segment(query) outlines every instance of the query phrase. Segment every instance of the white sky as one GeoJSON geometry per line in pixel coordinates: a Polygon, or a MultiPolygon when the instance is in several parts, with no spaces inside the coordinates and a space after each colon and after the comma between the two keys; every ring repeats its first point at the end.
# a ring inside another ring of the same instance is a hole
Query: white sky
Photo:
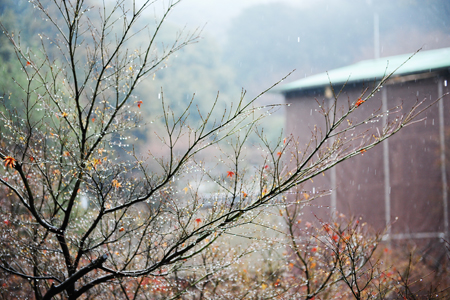
{"type": "MultiPolygon", "coordinates": [[[[305,6],[309,4],[313,4],[315,1],[308,2],[304,0],[182,0],[172,12],[169,19],[173,22],[179,23],[181,25],[186,25],[190,28],[195,27],[201,27],[206,24],[205,31],[206,34],[221,35],[225,34],[231,20],[235,17],[244,9],[257,4],[278,3],[286,3],[294,6],[305,6]]],[[[220,40],[221,36],[215,36],[220,40]]]]}

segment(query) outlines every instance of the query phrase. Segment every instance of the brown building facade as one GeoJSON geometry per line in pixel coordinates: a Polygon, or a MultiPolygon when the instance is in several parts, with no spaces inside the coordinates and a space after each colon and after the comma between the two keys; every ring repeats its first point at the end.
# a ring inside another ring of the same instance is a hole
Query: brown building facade
{"type": "MultiPolygon", "coordinates": [[[[276,91],[285,95],[285,101],[290,104],[286,114],[286,131],[306,145],[311,135],[311,129],[315,126],[324,126],[323,116],[317,113],[318,105],[317,100],[331,103],[330,80],[335,91],[343,88],[343,92],[339,98],[338,105],[345,106],[348,101],[355,102],[366,88],[375,86],[383,76],[406,61],[374,97],[359,107],[353,114],[355,121],[381,109],[385,111],[399,106],[398,111],[390,114],[378,122],[384,123],[407,113],[416,101],[426,100],[426,105],[442,97],[437,103],[423,113],[420,118],[424,119],[403,129],[398,133],[381,144],[363,154],[346,161],[327,171],[326,176],[314,182],[316,189],[331,189],[331,195],[321,198],[317,206],[326,207],[332,212],[336,211],[362,217],[369,224],[379,230],[387,228],[385,239],[390,240],[418,239],[425,240],[449,240],[449,217],[450,213],[448,189],[450,182],[450,84],[450,48],[420,52],[412,57],[405,55],[361,62],[350,66],[309,77],[283,86],[276,91]]],[[[383,125],[367,123],[367,128],[383,125]]]]}

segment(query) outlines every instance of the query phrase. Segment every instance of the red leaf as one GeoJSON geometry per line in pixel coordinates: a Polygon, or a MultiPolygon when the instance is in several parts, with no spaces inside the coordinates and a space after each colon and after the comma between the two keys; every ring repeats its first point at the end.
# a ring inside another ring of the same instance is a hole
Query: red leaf
{"type": "Polygon", "coordinates": [[[138,108],[140,108],[142,103],[144,102],[141,100],[140,99],[137,103],[138,108]]]}
{"type": "Polygon", "coordinates": [[[232,178],[235,174],[236,173],[232,171],[228,171],[227,173],[227,177],[228,177],[232,178]]]}
{"type": "Polygon", "coordinates": [[[362,103],[366,102],[360,98],[359,98],[355,104],[356,107],[359,107],[362,103]]]}

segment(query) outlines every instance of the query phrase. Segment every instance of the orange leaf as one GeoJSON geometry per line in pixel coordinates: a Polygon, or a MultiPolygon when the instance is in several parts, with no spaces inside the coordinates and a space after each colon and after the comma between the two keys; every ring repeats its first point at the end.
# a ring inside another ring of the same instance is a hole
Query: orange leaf
{"type": "Polygon", "coordinates": [[[101,164],[101,159],[94,158],[93,161],[93,166],[95,167],[100,164],[101,164]]]}
{"type": "Polygon", "coordinates": [[[141,100],[140,99],[137,103],[138,108],[140,108],[142,103],[144,102],[141,100]]]}
{"type": "Polygon", "coordinates": [[[196,218],[198,219],[195,219],[195,221],[197,224],[201,223],[202,220],[200,218],[196,218]]]}
{"type": "Polygon", "coordinates": [[[28,60],[26,63],[27,66],[31,65],[31,64],[28,60]]]}
{"type": "Polygon", "coordinates": [[[68,116],[69,115],[65,112],[63,112],[62,114],[62,118],[63,116],[64,118],[68,116]]]}
{"type": "Polygon", "coordinates": [[[279,158],[282,154],[282,152],[277,152],[277,156],[279,156],[279,158]]]}
{"type": "Polygon", "coordinates": [[[360,98],[359,98],[355,104],[356,107],[359,107],[362,103],[366,102],[360,98]]]}
{"type": "Polygon", "coordinates": [[[113,181],[112,179],[112,186],[116,188],[118,188],[122,186],[120,182],[118,180],[114,179],[113,181]]]}
{"type": "Polygon", "coordinates": [[[262,192],[262,196],[263,196],[268,193],[266,192],[268,191],[266,187],[265,186],[262,192]]]}
{"type": "Polygon", "coordinates": [[[122,226],[119,230],[119,232],[121,232],[125,230],[122,226]]]}
{"type": "Polygon", "coordinates": [[[232,171],[228,171],[227,173],[227,177],[228,177],[232,178],[235,174],[236,173],[232,171]]]}
{"type": "Polygon", "coordinates": [[[6,156],[4,159],[5,163],[5,167],[10,166],[8,167],[14,168],[16,160],[14,158],[10,156],[6,156]]]}

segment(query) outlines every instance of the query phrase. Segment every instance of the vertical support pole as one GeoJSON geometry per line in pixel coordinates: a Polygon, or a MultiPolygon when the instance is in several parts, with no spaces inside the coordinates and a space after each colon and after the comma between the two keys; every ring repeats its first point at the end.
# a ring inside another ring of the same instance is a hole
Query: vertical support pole
{"type": "MultiPolygon", "coordinates": [[[[386,139],[383,143],[383,159],[384,181],[384,189],[385,211],[385,224],[387,228],[387,238],[390,242],[391,226],[391,206],[390,189],[391,191],[390,182],[390,176],[389,153],[389,139],[386,139]]],[[[382,120],[383,124],[383,127],[387,126],[388,120],[388,114],[386,113],[388,109],[387,98],[387,88],[385,87],[381,89],[382,103],[382,111],[384,112],[382,120]]]]}
{"type": "Polygon", "coordinates": [[[333,215],[336,213],[337,209],[337,202],[336,177],[336,166],[330,169],[331,175],[331,189],[332,187],[331,196],[331,211],[333,215]]]}
{"type": "MultiPolygon", "coordinates": [[[[337,189],[336,178],[336,166],[330,169],[331,189],[331,199],[330,204],[331,212],[332,216],[334,216],[336,212],[337,208],[337,192],[336,187],[337,189]]],[[[337,103],[334,103],[335,99],[330,97],[329,102],[329,107],[332,107],[333,104],[337,106],[337,103]]],[[[335,141],[335,137],[332,137],[329,139],[330,147],[331,148],[335,141]]]]}
{"type": "Polygon", "coordinates": [[[440,148],[440,163],[441,167],[442,189],[443,200],[444,220],[444,229],[445,239],[448,240],[449,238],[449,226],[448,203],[448,195],[447,178],[446,167],[445,150],[446,152],[445,145],[445,135],[444,112],[444,105],[443,101],[445,101],[440,97],[443,97],[443,84],[442,79],[438,79],[438,97],[441,98],[438,103],[439,115],[439,126],[440,148]]]}

